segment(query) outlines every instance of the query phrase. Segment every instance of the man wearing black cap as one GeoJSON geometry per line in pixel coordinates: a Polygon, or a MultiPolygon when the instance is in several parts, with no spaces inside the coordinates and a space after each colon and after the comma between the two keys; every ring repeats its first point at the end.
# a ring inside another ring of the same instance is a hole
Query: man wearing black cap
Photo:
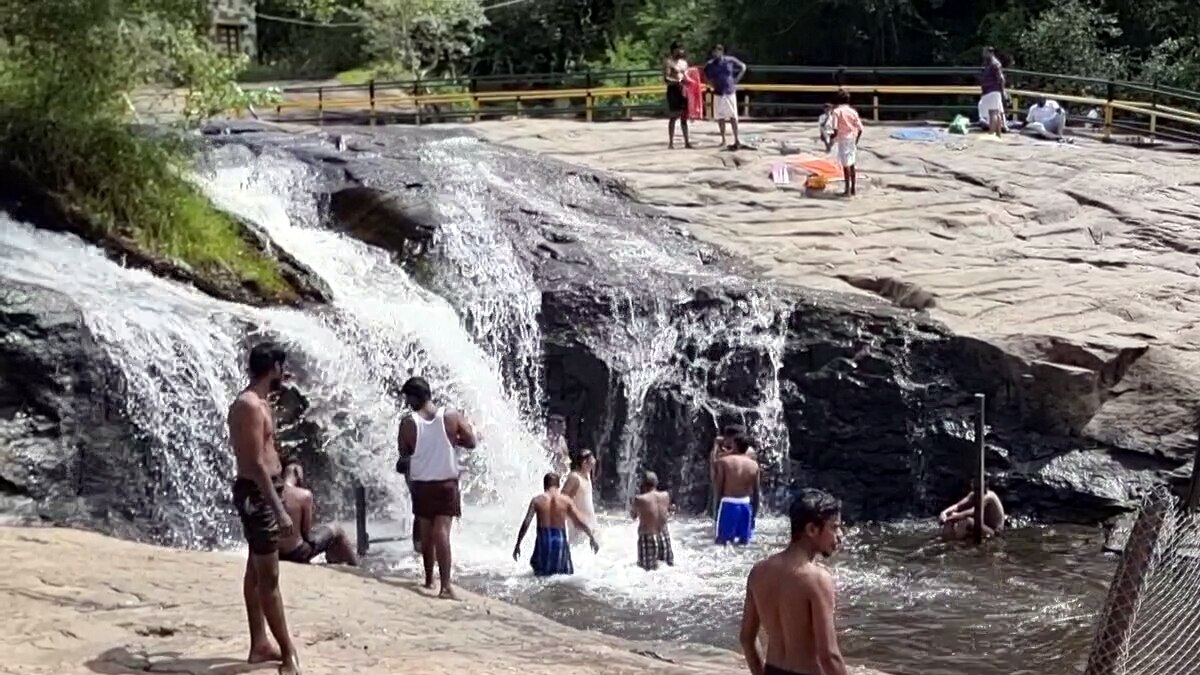
{"type": "Polygon", "coordinates": [[[457,599],[451,585],[451,565],[450,530],[454,518],[461,516],[461,499],[459,491],[459,465],[455,447],[475,449],[477,441],[473,428],[461,412],[433,405],[430,386],[423,378],[414,377],[407,380],[400,391],[413,412],[402,421],[398,432],[401,458],[407,458],[413,514],[417,521],[425,575],[425,588],[432,589],[434,585],[433,574],[434,559],[437,561],[441,587],[439,598],[457,599]]]}

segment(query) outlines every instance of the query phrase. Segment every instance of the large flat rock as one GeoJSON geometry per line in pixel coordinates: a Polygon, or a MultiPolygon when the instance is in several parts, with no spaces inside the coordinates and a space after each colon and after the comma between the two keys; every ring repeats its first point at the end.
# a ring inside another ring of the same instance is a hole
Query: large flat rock
{"type": "Polygon", "coordinates": [[[1200,292],[1200,167],[1195,154],[1109,145],[1081,138],[1069,146],[1012,136],[996,142],[977,134],[934,144],[890,139],[888,126],[868,126],[859,151],[860,193],[856,199],[804,196],[800,179],[780,189],[768,176],[782,142],[808,156],[823,155],[814,124],[743,122],[743,135],[757,142],[759,151],[720,151],[714,123],[692,124],[698,149],[667,152],[664,121],[593,124],[558,120],[513,120],[470,125],[470,129],[495,142],[542,153],[615,174],[627,182],[639,199],[688,222],[696,237],[741,255],[766,276],[787,284],[861,293],[870,285],[886,294],[912,296],[913,289],[932,293],[936,304],[927,311],[958,334],[981,338],[1021,358],[1089,369],[1107,363],[1113,389],[1082,434],[1117,447],[1183,458],[1194,437],[1190,421],[1200,375],[1200,292]]]}
{"type": "MultiPolygon", "coordinates": [[[[242,673],[264,669],[243,664],[248,646],[240,585],[245,562],[241,555],[174,550],[116,540],[96,534],[66,529],[0,528],[0,547],[5,553],[5,572],[0,591],[5,610],[0,620],[0,644],[5,652],[4,672],[33,675],[116,674],[151,672],[190,673],[242,673]]],[[[743,673],[737,654],[710,648],[639,644],[568,628],[524,610],[468,593],[463,602],[439,601],[408,579],[377,578],[345,568],[283,564],[282,585],[290,626],[308,673],[329,673],[438,675],[520,673],[525,675],[678,673],[743,673]]],[[[882,675],[863,669],[854,675],[882,675]]]]}

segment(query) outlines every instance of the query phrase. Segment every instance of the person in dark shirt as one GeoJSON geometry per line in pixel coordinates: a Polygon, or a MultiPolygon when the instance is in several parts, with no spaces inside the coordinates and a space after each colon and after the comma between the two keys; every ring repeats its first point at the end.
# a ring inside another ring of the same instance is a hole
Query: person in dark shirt
{"type": "Polygon", "coordinates": [[[746,65],[738,59],[725,54],[723,45],[719,44],[713,48],[710,58],[702,70],[714,93],[714,117],[718,122],[722,147],[726,147],[726,123],[730,123],[734,142],[730,149],[735,150],[740,148],[738,125],[738,111],[736,88],[746,71],[746,65]]]}
{"type": "Polygon", "coordinates": [[[992,47],[985,47],[982,51],[983,64],[980,76],[981,96],[979,103],[979,113],[981,120],[987,122],[989,131],[999,137],[1004,129],[1004,106],[1005,78],[1002,67],[992,47]]]}

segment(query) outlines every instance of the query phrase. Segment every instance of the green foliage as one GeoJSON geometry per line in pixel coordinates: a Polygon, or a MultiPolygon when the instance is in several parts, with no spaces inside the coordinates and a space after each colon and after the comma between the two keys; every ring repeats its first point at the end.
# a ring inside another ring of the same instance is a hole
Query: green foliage
{"type": "Polygon", "coordinates": [[[453,77],[462,72],[467,57],[480,41],[480,32],[487,22],[478,0],[365,0],[357,13],[364,25],[365,52],[370,59],[377,63],[391,64],[422,79],[453,77]]]}
{"type": "Polygon", "coordinates": [[[223,271],[277,292],[286,287],[273,263],[242,240],[237,223],[214,209],[184,177],[190,155],[175,136],[150,138],[137,135],[128,123],[128,94],[145,83],[169,82],[186,90],[186,121],[193,123],[211,114],[271,97],[271,92],[245,91],[231,82],[244,61],[220,58],[200,30],[207,18],[208,4],[200,0],[0,0],[0,33],[7,40],[0,56],[0,79],[5,85],[0,101],[0,163],[19,168],[85,214],[101,228],[136,241],[153,253],[171,256],[201,270],[223,271]]]}
{"type": "Polygon", "coordinates": [[[1119,78],[1126,75],[1121,51],[1107,47],[1122,35],[1117,17],[1084,0],[1060,0],[1036,15],[1019,35],[1017,42],[1020,63],[1023,67],[1039,71],[1099,78],[1119,78]]]}
{"type": "Polygon", "coordinates": [[[1140,80],[1187,89],[1200,92],[1200,38],[1189,36],[1182,38],[1168,38],[1154,47],[1148,58],[1142,62],[1138,75],[1140,80]]]}

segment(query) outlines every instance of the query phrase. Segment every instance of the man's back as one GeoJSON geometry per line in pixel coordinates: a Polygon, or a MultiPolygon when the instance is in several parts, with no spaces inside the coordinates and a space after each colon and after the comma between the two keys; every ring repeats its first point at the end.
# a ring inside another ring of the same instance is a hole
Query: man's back
{"type": "Polygon", "coordinates": [[[556,488],[534,497],[533,504],[537,519],[538,528],[562,529],[566,527],[574,502],[556,488]]]}
{"type": "Polygon", "coordinates": [[[767,635],[766,663],[789,672],[816,674],[822,672],[817,658],[813,620],[813,602],[821,583],[828,577],[828,572],[814,564],[784,551],[756,564],[749,575],[748,584],[763,630],[767,635]]]}
{"type": "Polygon", "coordinates": [[[665,530],[669,516],[670,502],[669,493],[657,489],[635,496],[634,505],[637,513],[639,526],[638,533],[643,534],[659,533],[665,530]]]}
{"type": "Polygon", "coordinates": [[[721,482],[718,488],[721,497],[743,498],[752,496],[757,485],[759,470],[757,462],[743,454],[731,454],[718,459],[718,471],[721,482]]]}

